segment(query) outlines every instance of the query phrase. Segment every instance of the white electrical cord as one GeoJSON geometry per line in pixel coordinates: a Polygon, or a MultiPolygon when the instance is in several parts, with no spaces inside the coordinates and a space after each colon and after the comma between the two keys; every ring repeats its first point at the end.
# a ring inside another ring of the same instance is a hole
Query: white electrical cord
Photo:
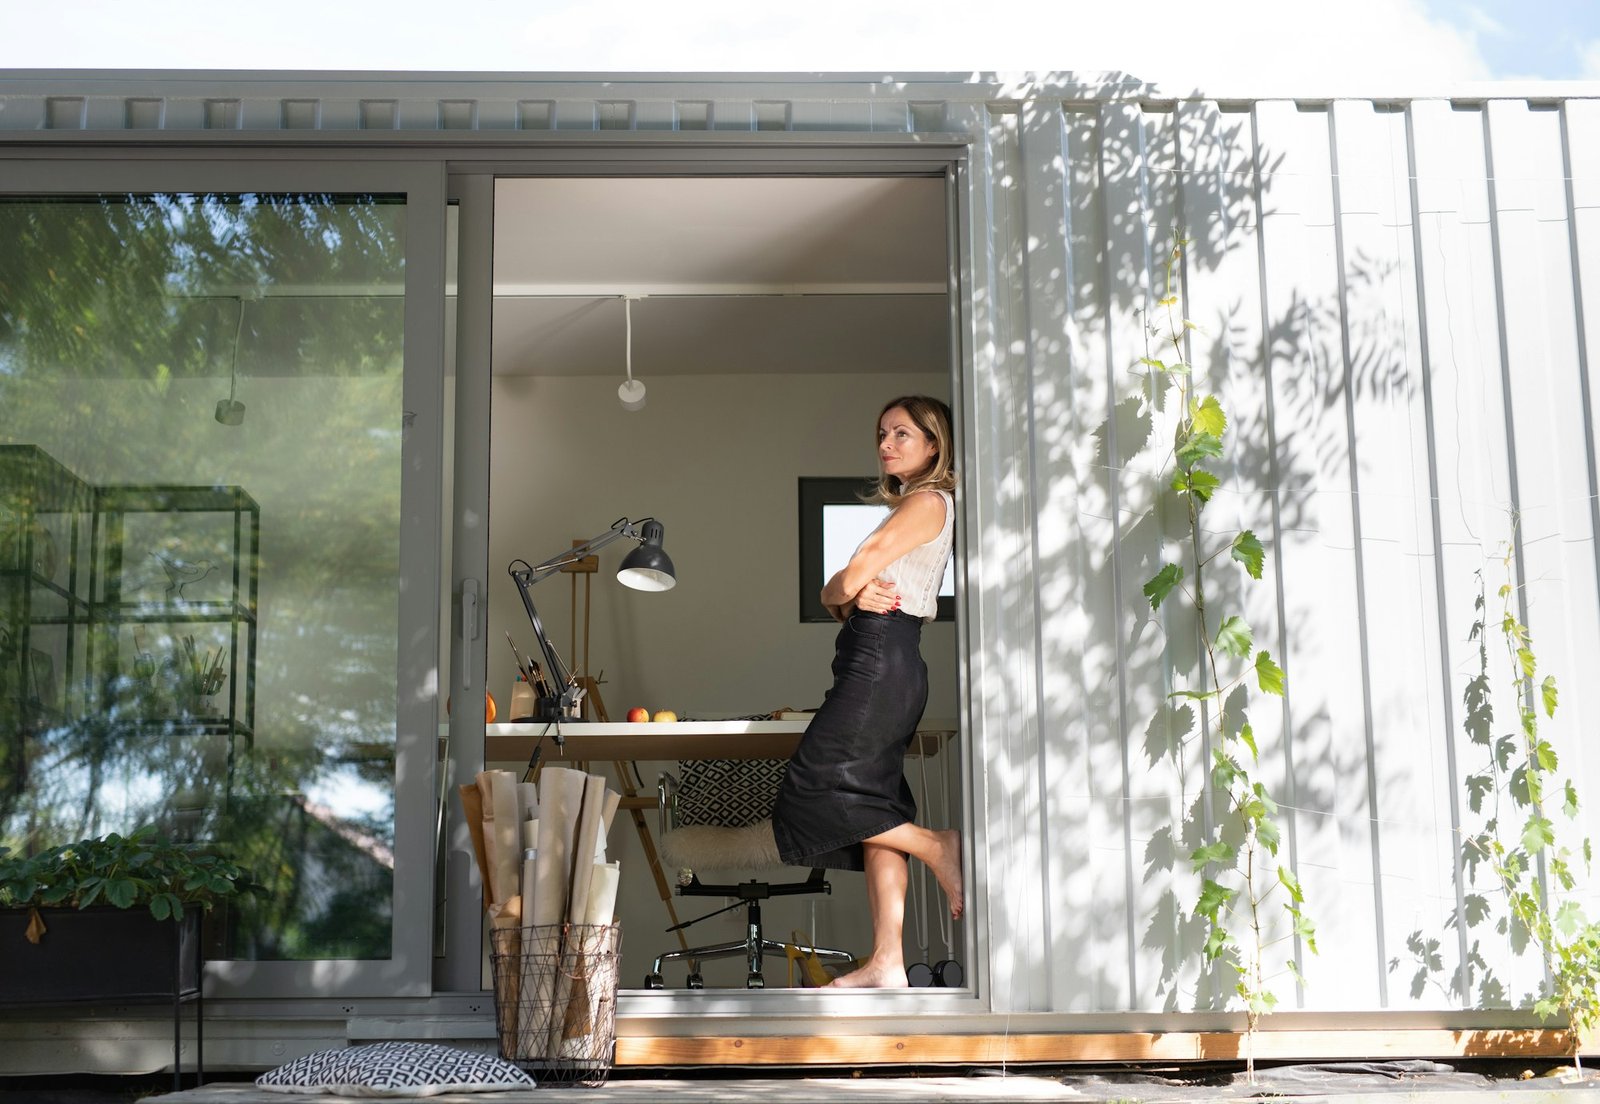
{"type": "Polygon", "coordinates": [[[633,379],[631,365],[631,303],[638,296],[624,296],[625,314],[625,361],[627,378],[618,390],[619,399],[625,410],[637,411],[645,405],[645,385],[640,381],[633,379]]]}

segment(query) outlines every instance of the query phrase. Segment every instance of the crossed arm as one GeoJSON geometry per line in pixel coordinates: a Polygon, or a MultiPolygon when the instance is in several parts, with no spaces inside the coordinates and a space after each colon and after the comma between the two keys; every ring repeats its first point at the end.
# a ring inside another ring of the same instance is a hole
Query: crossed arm
{"type": "Polygon", "coordinates": [[[945,506],[941,495],[931,491],[912,493],[893,510],[888,519],[864,542],[844,568],[833,575],[821,591],[821,603],[836,621],[844,621],[856,607],[880,613],[892,607],[895,599],[893,585],[878,576],[890,564],[915,548],[936,538],[943,528],[945,506]]]}

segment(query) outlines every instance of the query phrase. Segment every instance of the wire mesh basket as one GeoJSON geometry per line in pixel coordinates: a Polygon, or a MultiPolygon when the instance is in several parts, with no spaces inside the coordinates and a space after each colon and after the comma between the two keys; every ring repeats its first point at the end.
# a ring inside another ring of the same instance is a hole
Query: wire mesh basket
{"type": "Polygon", "coordinates": [[[498,929],[491,930],[491,958],[500,1056],[534,1075],[541,1084],[603,1085],[613,1061],[621,934],[620,925],[585,925],[567,924],[498,929]]]}

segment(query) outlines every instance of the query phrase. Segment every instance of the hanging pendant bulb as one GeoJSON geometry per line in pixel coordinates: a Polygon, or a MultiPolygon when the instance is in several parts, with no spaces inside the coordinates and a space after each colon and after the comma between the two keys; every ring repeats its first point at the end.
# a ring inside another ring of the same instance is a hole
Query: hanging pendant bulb
{"type": "Polygon", "coordinates": [[[625,306],[626,362],[627,380],[617,388],[619,399],[624,409],[630,411],[642,410],[646,400],[646,389],[644,383],[633,378],[631,366],[631,303],[635,297],[629,296],[623,298],[625,306]]]}
{"type": "Polygon", "coordinates": [[[244,310],[244,296],[238,297],[238,313],[230,366],[230,393],[228,398],[219,400],[216,405],[214,417],[218,423],[228,426],[240,426],[244,420],[245,404],[235,399],[237,377],[236,372],[237,360],[244,310]]]}

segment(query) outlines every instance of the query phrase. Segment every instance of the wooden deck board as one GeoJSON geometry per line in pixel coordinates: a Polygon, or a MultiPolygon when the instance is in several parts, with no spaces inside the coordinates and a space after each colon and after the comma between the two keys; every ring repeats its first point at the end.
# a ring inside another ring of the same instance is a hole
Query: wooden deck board
{"type": "MultiPolygon", "coordinates": [[[[652,1037],[624,1037],[617,1039],[616,1066],[742,1066],[1070,1064],[1114,1062],[1229,1062],[1243,1060],[1243,1035],[1224,1032],[1112,1032],[1104,1033],[924,1035],[835,1035],[652,1037]]],[[[1565,1029],[1507,1030],[1382,1029],[1372,1030],[1263,1031],[1256,1037],[1256,1059],[1279,1061],[1348,1059],[1560,1057],[1571,1053],[1571,1037],[1565,1029]]],[[[1585,1038],[1584,1054],[1594,1053],[1595,1038],[1585,1038]]]]}

